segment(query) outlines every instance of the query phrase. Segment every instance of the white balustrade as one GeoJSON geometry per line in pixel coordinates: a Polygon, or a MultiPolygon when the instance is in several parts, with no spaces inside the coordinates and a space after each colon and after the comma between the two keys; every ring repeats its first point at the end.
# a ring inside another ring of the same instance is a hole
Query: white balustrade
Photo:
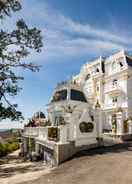
{"type": "Polygon", "coordinates": [[[104,92],[107,93],[117,91],[121,91],[122,90],[120,86],[118,85],[106,85],[104,89],[104,92]]]}
{"type": "Polygon", "coordinates": [[[104,104],[104,109],[118,108],[121,107],[123,108],[128,106],[128,104],[126,100],[125,102],[120,103],[122,102],[112,103],[104,104]]]}
{"type": "Polygon", "coordinates": [[[118,105],[120,104],[114,103],[110,103],[112,104],[104,104],[104,109],[115,108],[121,107],[118,105]]]}
{"type": "Polygon", "coordinates": [[[37,136],[43,137],[47,137],[48,131],[47,127],[25,127],[24,130],[23,134],[24,136],[28,136],[39,137],[37,136]]]}
{"type": "Polygon", "coordinates": [[[59,142],[62,143],[66,143],[67,141],[67,126],[66,125],[63,125],[59,126],[59,142]]]}
{"type": "Polygon", "coordinates": [[[39,136],[38,134],[39,138],[45,139],[45,141],[48,137],[48,127],[40,127],[39,130],[39,136]]]}
{"type": "Polygon", "coordinates": [[[132,134],[132,120],[128,120],[129,133],[130,134],[132,134]]]}
{"type": "MultiPolygon", "coordinates": [[[[50,127],[46,126],[48,127],[25,127],[23,132],[23,136],[30,137],[30,136],[33,137],[37,137],[39,139],[44,140],[48,140],[48,128],[51,128],[51,125],[50,127]]],[[[57,127],[59,131],[58,130],[59,134],[59,139],[58,139],[60,143],[65,143],[67,140],[67,127],[66,125],[62,125],[57,127]]]]}
{"type": "Polygon", "coordinates": [[[38,136],[39,129],[36,127],[25,127],[24,130],[23,135],[26,136],[31,136],[35,137],[38,136]]]}

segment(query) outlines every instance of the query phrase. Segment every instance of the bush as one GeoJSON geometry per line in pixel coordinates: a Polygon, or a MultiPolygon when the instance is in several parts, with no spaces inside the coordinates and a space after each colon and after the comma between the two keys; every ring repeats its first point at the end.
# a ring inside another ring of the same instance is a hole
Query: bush
{"type": "Polygon", "coordinates": [[[7,154],[6,144],[4,144],[0,143],[0,156],[3,156],[7,154]]]}
{"type": "Polygon", "coordinates": [[[11,151],[15,151],[15,150],[19,149],[19,144],[15,142],[11,144],[10,143],[10,147],[11,151]]]}
{"type": "Polygon", "coordinates": [[[17,150],[19,148],[19,144],[17,142],[14,142],[10,143],[0,143],[0,157],[3,156],[7,155],[7,154],[12,152],[13,151],[17,150]]]}

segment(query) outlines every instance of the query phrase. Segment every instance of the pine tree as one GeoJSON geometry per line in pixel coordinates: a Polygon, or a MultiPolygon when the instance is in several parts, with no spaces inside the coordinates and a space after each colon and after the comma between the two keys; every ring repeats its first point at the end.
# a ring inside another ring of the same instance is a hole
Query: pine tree
{"type": "MultiPolygon", "coordinates": [[[[24,58],[28,56],[30,54],[31,50],[35,50],[36,52],[40,52],[43,45],[41,31],[35,27],[31,28],[28,27],[28,26],[23,19],[16,21],[16,28],[10,32],[4,31],[1,25],[0,36],[0,120],[8,118],[12,120],[18,120],[22,118],[23,118],[22,114],[21,112],[17,110],[17,104],[12,104],[10,100],[9,99],[10,96],[15,96],[20,90],[21,89],[18,84],[19,80],[23,80],[24,78],[22,76],[18,76],[15,72],[17,68],[26,69],[30,70],[34,72],[39,70],[39,67],[29,62],[24,62],[24,58]],[[15,48],[16,49],[11,49],[11,48],[15,48]]],[[[0,0],[0,20],[5,21],[6,21],[6,17],[10,17],[11,18],[12,14],[20,10],[21,10],[22,6],[19,0],[0,0]]]]}

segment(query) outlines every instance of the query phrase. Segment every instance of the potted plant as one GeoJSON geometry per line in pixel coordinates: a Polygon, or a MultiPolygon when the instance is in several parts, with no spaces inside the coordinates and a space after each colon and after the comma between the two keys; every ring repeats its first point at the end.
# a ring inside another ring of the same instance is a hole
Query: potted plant
{"type": "Polygon", "coordinates": [[[128,133],[128,119],[127,119],[125,120],[124,121],[124,133],[128,133]]]}

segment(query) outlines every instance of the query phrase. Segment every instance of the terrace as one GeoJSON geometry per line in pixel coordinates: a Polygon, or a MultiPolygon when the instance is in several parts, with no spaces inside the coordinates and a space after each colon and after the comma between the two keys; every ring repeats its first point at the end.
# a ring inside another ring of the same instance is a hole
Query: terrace
{"type": "Polygon", "coordinates": [[[66,126],[60,125],[62,126],[54,126],[38,127],[25,127],[23,131],[23,137],[27,137],[36,138],[42,141],[44,141],[49,140],[47,141],[52,141],[60,143],[65,143],[67,139],[67,126],[65,125],[66,126]]]}

